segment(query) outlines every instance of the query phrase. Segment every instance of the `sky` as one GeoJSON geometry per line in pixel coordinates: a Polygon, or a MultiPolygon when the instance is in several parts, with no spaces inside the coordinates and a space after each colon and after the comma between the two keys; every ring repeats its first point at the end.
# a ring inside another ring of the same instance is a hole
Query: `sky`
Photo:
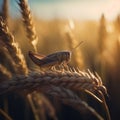
{"type": "MultiPolygon", "coordinates": [[[[103,13],[108,20],[112,20],[116,18],[119,13],[120,15],[120,0],[28,0],[33,16],[34,15],[41,19],[52,19],[56,18],[65,19],[72,19],[89,20],[98,20],[101,16],[103,13]]],[[[10,0],[10,9],[12,16],[12,17],[16,17],[20,16],[19,11],[19,7],[16,2],[17,0],[10,0]]]]}

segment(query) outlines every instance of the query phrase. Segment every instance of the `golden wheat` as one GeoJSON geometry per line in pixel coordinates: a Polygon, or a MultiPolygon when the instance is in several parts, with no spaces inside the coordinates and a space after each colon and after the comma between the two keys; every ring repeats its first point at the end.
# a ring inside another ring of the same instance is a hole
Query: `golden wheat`
{"type": "Polygon", "coordinates": [[[64,87],[73,90],[78,91],[83,90],[87,90],[94,93],[97,90],[102,90],[102,92],[106,93],[106,89],[104,89],[105,87],[100,83],[102,83],[101,80],[96,77],[91,73],[81,72],[77,72],[63,71],[65,72],[57,71],[48,71],[44,72],[31,72],[28,76],[20,75],[22,76],[17,76],[8,81],[4,82],[3,81],[0,85],[0,93],[13,92],[14,90],[18,91],[31,90],[43,89],[48,86],[51,85],[62,87],[64,87]],[[103,89],[100,88],[102,87],[103,89]]]}
{"type": "MultiPolygon", "coordinates": [[[[0,46],[0,56],[1,60],[0,58],[0,63],[8,69],[11,73],[12,74],[16,74],[17,72],[16,65],[9,53],[7,49],[1,45],[0,46]]],[[[0,41],[0,45],[2,43],[1,39],[0,41]]]]}
{"type": "Polygon", "coordinates": [[[5,44],[7,48],[9,53],[13,59],[16,64],[17,70],[18,68],[18,73],[24,74],[28,72],[28,71],[24,57],[19,47],[18,48],[18,44],[14,41],[14,37],[10,32],[6,24],[2,18],[0,16],[0,33],[1,39],[5,44]]]}
{"type": "MultiPolygon", "coordinates": [[[[10,92],[15,92],[13,91],[19,92],[30,93],[35,90],[40,91],[47,94],[55,96],[58,95],[60,100],[62,100],[63,103],[70,105],[78,110],[83,112],[87,110],[88,111],[93,113],[91,114],[93,114],[101,120],[102,120],[102,118],[94,109],[89,106],[84,102],[79,99],[70,92],[69,89],[72,90],[79,91],[84,90],[82,91],[87,90],[94,93],[96,90],[99,91],[101,90],[101,89],[98,89],[102,87],[105,88],[102,84],[102,82],[99,78],[94,76],[89,70],[89,72],[85,72],[79,71],[80,72],[72,71],[50,71],[42,72],[44,71],[41,71],[37,72],[31,72],[28,76],[20,75],[22,76],[17,76],[8,81],[5,81],[0,84],[0,94],[6,94],[10,92]],[[73,98],[69,98],[73,96],[73,98]],[[63,89],[66,88],[68,89],[63,89]],[[76,99],[73,99],[74,98],[76,99]]],[[[106,93],[106,89],[104,89],[105,90],[104,93],[106,93]]],[[[103,93],[103,89],[102,90],[103,93]]]]}
{"type": "MultiPolygon", "coordinates": [[[[28,94],[27,98],[31,106],[36,119],[40,119],[41,115],[45,114],[45,112],[43,108],[41,108],[43,104],[46,106],[47,113],[55,120],[57,119],[54,109],[44,96],[41,96],[38,92],[49,95],[57,97],[59,100],[65,104],[69,105],[76,109],[80,112],[85,114],[90,112],[92,114],[96,116],[99,120],[103,120],[103,118],[91,107],[84,101],[83,101],[74,93],[77,92],[84,91],[88,93],[94,97],[101,102],[106,111],[106,115],[108,120],[110,120],[110,117],[108,108],[103,94],[107,94],[107,92],[106,88],[103,84],[101,79],[97,73],[95,74],[91,73],[89,70],[85,72],[79,70],[79,69],[75,70],[74,68],[68,68],[67,70],[41,71],[30,71],[28,74],[28,69],[26,65],[26,62],[22,53],[17,43],[15,42],[14,37],[10,31],[9,30],[7,25],[8,13],[8,8],[7,4],[8,0],[4,0],[3,9],[3,18],[0,18],[0,58],[1,56],[0,65],[0,76],[1,74],[0,81],[0,96],[9,94],[10,93],[15,93],[13,92],[19,93],[28,94]],[[42,99],[43,103],[41,104],[42,99]],[[34,91],[38,91],[36,92],[32,92],[34,91]],[[20,74],[18,75],[15,74],[20,74]]],[[[37,49],[36,45],[38,40],[32,18],[30,9],[26,0],[19,0],[19,6],[20,6],[24,24],[26,28],[28,38],[35,51],[37,51],[37,49]]],[[[67,35],[70,45],[69,43],[69,47],[71,50],[74,46],[70,43],[75,43],[75,38],[72,32],[73,32],[69,27],[69,31],[67,31],[67,35]]],[[[11,119],[4,111],[0,109],[0,113],[7,119],[11,119]]],[[[77,56],[73,56],[77,63],[78,54],[77,56]]]]}
{"type": "Polygon", "coordinates": [[[24,24],[26,28],[27,34],[28,40],[29,38],[30,43],[33,47],[35,51],[37,51],[36,44],[37,46],[38,38],[36,34],[35,27],[34,27],[31,13],[30,9],[26,0],[19,0],[19,3],[18,3],[21,9],[21,12],[23,19],[24,24]]]}

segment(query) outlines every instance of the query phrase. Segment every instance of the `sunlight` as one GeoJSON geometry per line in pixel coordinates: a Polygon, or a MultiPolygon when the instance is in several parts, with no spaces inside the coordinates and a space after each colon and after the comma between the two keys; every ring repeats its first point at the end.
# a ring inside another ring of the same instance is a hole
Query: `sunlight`
{"type": "Polygon", "coordinates": [[[47,3],[48,2],[40,3],[40,2],[38,3],[36,2],[32,4],[33,12],[39,17],[45,19],[61,18],[65,18],[84,19],[93,19],[98,20],[102,13],[104,13],[106,17],[106,18],[110,20],[115,18],[115,17],[119,12],[120,8],[119,4],[120,2],[119,0],[113,1],[114,0],[108,1],[109,0],[103,1],[98,0],[96,1],[92,0],[90,3],[88,0],[82,1],[76,0],[78,1],[72,1],[68,2],[68,1],[51,2],[47,3]]]}

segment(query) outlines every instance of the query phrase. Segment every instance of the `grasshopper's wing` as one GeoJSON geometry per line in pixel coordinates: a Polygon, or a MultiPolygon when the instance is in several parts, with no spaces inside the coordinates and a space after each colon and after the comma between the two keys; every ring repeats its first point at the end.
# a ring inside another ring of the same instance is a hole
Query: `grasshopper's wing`
{"type": "Polygon", "coordinates": [[[42,59],[47,56],[41,54],[35,53],[31,51],[29,51],[29,54],[32,54],[35,58],[42,59]]]}
{"type": "Polygon", "coordinates": [[[41,60],[45,57],[39,55],[39,54],[34,53],[31,51],[29,51],[28,54],[32,61],[39,66],[41,66],[42,63],[43,65],[43,61],[41,60]]]}
{"type": "Polygon", "coordinates": [[[56,56],[57,55],[52,54],[47,56],[42,59],[41,60],[42,62],[41,66],[45,67],[54,66],[59,64],[59,62],[56,56]]]}
{"type": "Polygon", "coordinates": [[[56,65],[58,62],[58,61],[55,55],[53,54],[54,55],[51,54],[50,56],[46,56],[44,57],[38,54],[34,53],[30,51],[29,52],[29,56],[35,64],[36,64],[41,67],[47,67],[56,65]]]}

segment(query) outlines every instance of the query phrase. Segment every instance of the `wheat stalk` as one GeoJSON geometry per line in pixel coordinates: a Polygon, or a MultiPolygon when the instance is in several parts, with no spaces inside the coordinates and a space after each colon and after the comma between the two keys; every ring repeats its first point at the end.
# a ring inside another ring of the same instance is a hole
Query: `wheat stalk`
{"type": "MultiPolygon", "coordinates": [[[[26,28],[27,36],[28,39],[30,44],[31,44],[35,51],[37,51],[37,49],[36,45],[38,41],[38,38],[36,34],[35,27],[34,27],[31,13],[30,9],[26,0],[19,0],[18,6],[19,5],[21,9],[21,12],[25,28],[26,28]]],[[[33,96],[29,94],[29,96],[27,97],[29,101],[29,102],[31,105],[33,111],[36,118],[36,120],[40,118],[39,117],[37,113],[36,114],[35,110],[36,112],[35,107],[33,104],[33,100],[31,99],[32,97],[33,96]]]]}
{"type": "Polygon", "coordinates": [[[7,48],[9,53],[13,59],[16,64],[17,70],[18,68],[18,73],[19,73],[23,74],[28,72],[25,60],[23,55],[19,47],[18,48],[18,44],[14,41],[14,37],[10,32],[6,24],[2,18],[0,16],[0,35],[1,39],[5,44],[7,48]]]}
{"type": "Polygon", "coordinates": [[[38,38],[36,34],[35,28],[33,22],[31,13],[30,9],[26,0],[19,0],[19,3],[18,3],[21,9],[21,13],[23,18],[23,21],[26,28],[27,34],[28,40],[29,38],[30,43],[33,47],[35,51],[37,51],[36,44],[37,46],[38,38]]]}
{"type": "Polygon", "coordinates": [[[102,101],[102,105],[105,110],[107,120],[111,120],[111,118],[109,110],[107,105],[106,102],[105,98],[102,92],[100,91],[98,91],[98,92],[100,96],[102,101]]]}
{"type": "Polygon", "coordinates": [[[0,113],[3,117],[4,115],[5,120],[13,120],[8,114],[1,109],[0,108],[0,113]]]}
{"type": "MultiPolygon", "coordinates": [[[[40,117],[38,118],[42,119],[45,119],[45,114],[43,113],[47,112],[47,113],[53,120],[57,120],[57,119],[54,108],[53,107],[49,100],[42,94],[41,93],[37,93],[35,90],[31,95],[32,96],[31,99],[32,100],[34,105],[36,109],[35,108],[36,113],[35,111],[36,115],[38,112],[38,114],[40,117]]],[[[29,96],[30,98],[30,95],[29,96]]]]}
{"type": "Polygon", "coordinates": [[[28,94],[27,97],[29,103],[32,109],[34,116],[35,120],[39,120],[40,119],[37,113],[37,111],[33,103],[32,96],[31,94],[28,94]]]}

